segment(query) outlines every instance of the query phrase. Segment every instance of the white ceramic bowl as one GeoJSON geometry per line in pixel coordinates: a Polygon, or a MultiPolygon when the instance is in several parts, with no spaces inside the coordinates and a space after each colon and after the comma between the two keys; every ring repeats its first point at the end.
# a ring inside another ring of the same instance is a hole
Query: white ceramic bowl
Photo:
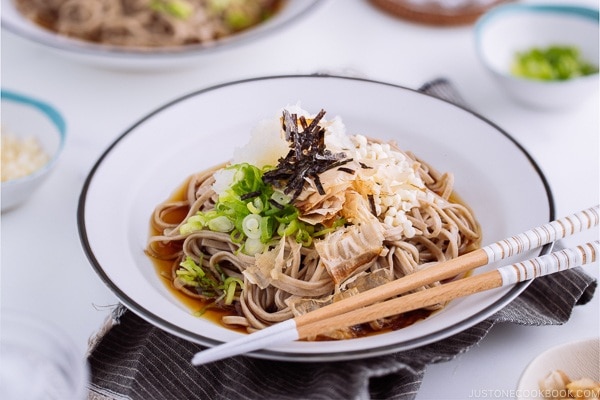
{"type": "Polygon", "coordinates": [[[32,173],[19,178],[8,180],[1,183],[1,210],[4,212],[14,208],[26,201],[43,183],[54,168],[65,144],[66,138],[66,124],[62,115],[52,106],[44,102],[12,91],[1,90],[1,119],[3,133],[10,134],[20,139],[30,137],[35,138],[49,158],[46,164],[32,173]]]}
{"type": "MultiPolygon", "coordinates": [[[[128,308],[156,326],[190,341],[211,346],[244,336],[208,319],[193,316],[190,308],[175,298],[143,250],[147,244],[149,231],[148,220],[157,204],[163,201],[193,172],[201,171],[230,159],[236,148],[245,144],[257,122],[273,117],[284,105],[300,103],[305,110],[325,110],[330,121],[339,115],[350,134],[367,134],[384,141],[393,140],[442,171],[452,172],[455,178],[455,189],[474,212],[483,231],[483,243],[491,243],[554,219],[553,196],[540,168],[516,141],[489,121],[440,99],[389,83],[355,78],[320,75],[294,75],[256,78],[222,84],[190,93],[152,111],[120,136],[97,161],[83,186],[78,207],[78,226],[83,249],[97,274],[128,308]],[[169,129],[169,146],[165,148],[164,130],[169,129]],[[202,153],[202,157],[188,157],[189,151],[202,153]]],[[[519,294],[528,284],[524,283],[457,299],[431,317],[401,329],[349,340],[329,341],[297,341],[279,345],[273,344],[251,356],[290,361],[327,361],[357,359],[411,349],[443,339],[470,327],[496,312],[519,294]]],[[[549,251],[548,246],[521,254],[516,258],[523,260],[549,251]]],[[[495,266],[489,265],[473,273],[478,274],[495,266]]]]}
{"type": "Polygon", "coordinates": [[[543,379],[551,372],[555,370],[561,370],[572,380],[576,380],[584,378],[592,379],[597,382],[600,381],[600,338],[593,338],[591,339],[568,343],[551,348],[543,352],[533,360],[531,362],[524,371],[519,381],[517,393],[518,400],[543,400],[544,398],[539,386],[539,381],[543,379]]]}
{"type": "Polygon", "coordinates": [[[476,51],[480,60],[498,82],[499,86],[513,98],[525,105],[541,109],[557,109],[574,107],[598,90],[599,82],[598,73],[564,81],[542,81],[516,77],[510,73],[511,64],[517,52],[527,51],[533,47],[543,48],[553,45],[561,45],[576,46],[584,59],[598,66],[599,54],[599,10],[573,5],[513,3],[493,8],[479,19],[475,26],[476,51]]]}
{"type": "Polygon", "coordinates": [[[42,28],[24,17],[16,8],[13,0],[1,0],[1,27],[17,35],[46,47],[72,59],[96,66],[130,70],[163,70],[180,67],[192,67],[216,52],[227,50],[235,50],[240,46],[252,43],[259,39],[267,37],[278,33],[301,21],[314,10],[323,4],[327,0],[287,0],[278,12],[266,21],[252,28],[209,44],[201,44],[167,48],[160,48],[142,51],[93,43],[66,37],[42,28]]]}

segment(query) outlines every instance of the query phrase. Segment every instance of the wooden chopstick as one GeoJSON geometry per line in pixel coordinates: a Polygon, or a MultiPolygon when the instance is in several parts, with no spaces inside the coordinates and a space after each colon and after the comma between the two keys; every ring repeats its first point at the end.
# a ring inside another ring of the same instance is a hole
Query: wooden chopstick
{"type": "MultiPolygon", "coordinates": [[[[600,221],[599,206],[596,206],[556,220],[450,260],[440,263],[433,267],[412,274],[343,300],[243,337],[196,354],[192,360],[193,365],[197,365],[223,358],[259,349],[273,343],[273,340],[297,340],[298,338],[311,336],[312,332],[320,330],[325,325],[330,326],[332,317],[342,320],[341,315],[345,315],[353,310],[361,309],[437,281],[448,279],[482,266],[537,248],[598,225],[600,221]]],[[[488,273],[468,278],[468,284],[483,288],[498,283],[496,279],[489,278],[492,274],[488,273]]],[[[455,287],[454,283],[440,286],[442,288],[451,285],[449,289],[439,289],[441,293],[455,287]]],[[[470,289],[461,289],[467,296],[470,289]]],[[[431,295],[431,289],[424,291],[431,295]]],[[[404,311],[395,311],[393,315],[404,311]]],[[[462,279],[455,283],[466,281],[462,279]]],[[[406,298],[413,294],[401,297],[406,298]]],[[[439,303],[437,301],[428,305],[439,303]]]]}
{"type": "Polygon", "coordinates": [[[299,339],[316,336],[320,334],[371,321],[438,304],[443,304],[457,298],[508,285],[533,279],[542,276],[595,262],[600,252],[600,241],[594,241],[572,248],[566,249],[535,258],[519,263],[505,266],[482,274],[469,277],[379,303],[375,304],[308,324],[297,327],[299,339]]]}

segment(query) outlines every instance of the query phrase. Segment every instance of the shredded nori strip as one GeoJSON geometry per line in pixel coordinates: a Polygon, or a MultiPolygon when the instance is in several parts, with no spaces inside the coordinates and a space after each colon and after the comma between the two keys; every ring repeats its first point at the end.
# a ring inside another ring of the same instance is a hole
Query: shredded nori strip
{"type": "Polygon", "coordinates": [[[296,114],[292,114],[287,110],[283,110],[282,126],[285,132],[285,138],[290,144],[290,150],[286,156],[279,159],[277,167],[264,173],[262,181],[282,190],[294,200],[302,193],[306,178],[312,178],[318,190],[321,195],[326,194],[319,178],[320,174],[332,168],[338,167],[352,161],[343,153],[333,153],[325,147],[325,129],[319,123],[325,114],[324,110],[320,111],[310,123],[303,117],[298,118],[296,114]],[[299,130],[299,123],[302,130],[299,130]]]}
{"type": "Polygon", "coordinates": [[[268,199],[269,203],[275,207],[281,210],[282,209],[284,209],[284,206],[276,201],[272,199],[268,199]]]}
{"type": "Polygon", "coordinates": [[[364,169],[371,169],[373,168],[367,165],[362,162],[359,162],[359,165],[364,169]]]}
{"type": "Polygon", "coordinates": [[[369,203],[371,209],[371,213],[376,216],[376,206],[374,200],[374,196],[371,194],[369,194],[367,195],[369,203]]]}
{"type": "Polygon", "coordinates": [[[314,178],[314,182],[317,188],[318,193],[321,195],[325,195],[325,191],[320,180],[319,176],[315,176],[314,178]]]}
{"type": "Polygon", "coordinates": [[[256,192],[251,192],[241,195],[240,198],[241,200],[245,200],[259,196],[262,193],[259,191],[254,191],[256,192]]]}
{"type": "Polygon", "coordinates": [[[339,167],[338,170],[344,172],[345,172],[352,175],[352,174],[356,173],[354,172],[356,171],[350,168],[343,167],[339,167]]]}

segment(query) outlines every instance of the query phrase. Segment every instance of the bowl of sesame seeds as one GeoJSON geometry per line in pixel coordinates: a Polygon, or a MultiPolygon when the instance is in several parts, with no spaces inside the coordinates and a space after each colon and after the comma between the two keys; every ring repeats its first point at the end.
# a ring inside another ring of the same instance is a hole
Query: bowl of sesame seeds
{"type": "Polygon", "coordinates": [[[44,182],[56,165],[64,146],[66,139],[66,123],[61,113],[53,106],[45,102],[17,92],[1,89],[1,99],[1,209],[3,213],[17,207],[28,200],[44,182]]]}

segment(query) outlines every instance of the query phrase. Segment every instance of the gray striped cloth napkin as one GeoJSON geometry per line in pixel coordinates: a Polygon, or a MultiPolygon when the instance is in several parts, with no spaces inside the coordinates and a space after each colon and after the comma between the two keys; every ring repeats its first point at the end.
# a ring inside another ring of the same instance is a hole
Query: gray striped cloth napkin
{"type": "MultiPolygon", "coordinates": [[[[89,385],[89,400],[172,400],[205,399],[210,400],[261,399],[392,399],[403,400],[414,399],[421,384],[427,365],[451,360],[480,342],[497,322],[506,322],[531,326],[564,324],[569,319],[574,306],[586,304],[593,298],[597,282],[579,268],[536,279],[521,295],[492,317],[452,337],[415,349],[388,355],[352,361],[301,363],[265,360],[240,356],[197,367],[190,365],[191,357],[203,347],[167,333],[143,320],[121,305],[116,308],[107,322],[91,340],[88,359],[91,370],[91,381],[89,385]]],[[[463,105],[463,101],[450,83],[443,78],[422,85],[420,91],[463,105]]]]}

